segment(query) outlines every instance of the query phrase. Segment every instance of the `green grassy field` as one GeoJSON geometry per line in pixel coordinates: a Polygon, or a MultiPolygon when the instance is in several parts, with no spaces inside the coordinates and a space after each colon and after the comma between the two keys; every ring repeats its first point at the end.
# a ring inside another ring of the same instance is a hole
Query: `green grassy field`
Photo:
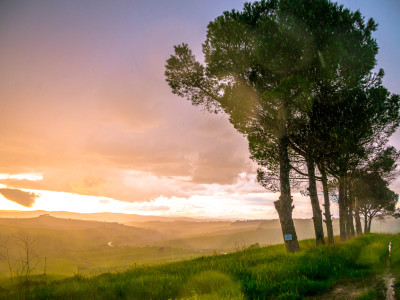
{"type": "Polygon", "coordinates": [[[391,271],[397,280],[395,282],[394,288],[397,298],[395,299],[400,299],[400,234],[395,235],[391,240],[392,244],[392,249],[390,257],[390,263],[391,271]]]}
{"type": "MultiPolygon", "coordinates": [[[[53,275],[72,276],[75,274],[92,275],[96,275],[107,272],[112,272],[121,271],[129,269],[132,265],[157,263],[189,259],[212,254],[212,251],[202,252],[198,252],[188,249],[167,247],[149,246],[130,246],[130,245],[115,247],[111,247],[104,245],[100,247],[77,250],[73,249],[68,252],[46,251],[42,249],[34,249],[33,256],[34,256],[32,264],[35,268],[31,271],[33,275],[40,275],[44,273],[53,275]],[[46,259],[46,271],[45,268],[45,257],[46,259]]],[[[13,273],[14,275],[23,268],[19,262],[24,254],[24,250],[18,249],[14,246],[11,250],[11,262],[15,265],[13,273]]],[[[5,258],[0,257],[0,280],[9,278],[9,267],[5,258]]]]}
{"type": "MultiPolygon", "coordinates": [[[[399,263],[400,235],[382,235],[372,234],[343,243],[338,243],[333,246],[314,247],[314,240],[301,241],[301,251],[293,254],[286,253],[283,245],[279,245],[256,249],[241,251],[225,255],[206,256],[190,260],[152,265],[140,265],[123,272],[107,273],[97,276],[86,276],[80,275],[60,280],[47,279],[46,276],[37,276],[27,288],[15,285],[3,288],[0,292],[0,299],[15,299],[19,298],[36,299],[150,299],[299,299],[326,294],[339,282],[357,280],[383,273],[388,267],[388,242],[392,240],[392,254],[390,259],[393,272],[399,272],[399,263]]],[[[374,299],[374,294],[364,294],[363,299],[374,299]]]]}
{"type": "Polygon", "coordinates": [[[208,254],[213,254],[212,250],[200,252],[195,249],[158,245],[153,243],[163,237],[153,230],[137,228],[115,223],[62,219],[46,216],[36,218],[12,219],[0,219],[0,281],[11,275],[5,254],[9,253],[9,260],[13,266],[13,275],[22,269],[20,262],[25,253],[21,244],[28,236],[32,242],[31,252],[33,269],[31,274],[38,275],[45,273],[49,274],[71,276],[78,273],[88,275],[125,270],[136,264],[145,264],[180,260],[193,258],[208,254]]]}

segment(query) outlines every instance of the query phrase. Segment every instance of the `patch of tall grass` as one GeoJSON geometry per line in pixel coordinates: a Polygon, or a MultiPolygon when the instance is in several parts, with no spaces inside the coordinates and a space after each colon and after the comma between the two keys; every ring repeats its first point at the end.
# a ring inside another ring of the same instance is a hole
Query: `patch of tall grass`
{"type": "Polygon", "coordinates": [[[394,288],[396,299],[400,300],[400,234],[396,234],[398,235],[393,236],[391,240],[391,248],[390,261],[391,271],[395,276],[397,280],[395,282],[394,288]]]}
{"type": "MultiPolygon", "coordinates": [[[[226,255],[216,255],[178,262],[161,264],[149,266],[136,266],[125,272],[103,274],[95,277],[76,276],[57,282],[37,284],[24,293],[28,299],[51,299],[55,298],[68,299],[161,299],[241,299],[245,298],[254,299],[300,299],[306,296],[318,295],[327,292],[335,280],[345,278],[359,278],[373,273],[377,267],[383,265],[387,255],[387,244],[392,235],[366,235],[344,243],[317,247],[313,246],[311,240],[300,242],[303,250],[296,253],[286,253],[283,245],[279,245],[242,251],[226,255]]],[[[15,289],[0,291],[0,299],[12,299],[16,294],[15,289]]]]}

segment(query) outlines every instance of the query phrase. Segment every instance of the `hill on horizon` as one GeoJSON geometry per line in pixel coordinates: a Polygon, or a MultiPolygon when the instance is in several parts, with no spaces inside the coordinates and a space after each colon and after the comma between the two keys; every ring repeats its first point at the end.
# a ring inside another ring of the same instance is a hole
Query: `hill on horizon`
{"type": "Polygon", "coordinates": [[[193,221],[197,220],[201,221],[204,219],[197,219],[185,217],[178,217],[156,216],[148,215],[150,216],[134,214],[116,213],[103,212],[97,213],[82,213],[63,211],[47,211],[43,210],[29,211],[3,210],[0,210],[0,218],[32,218],[37,217],[41,215],[49,215],[54,217],[67,219],[90,220],[98,221],[115,222],[121,223],[134,222],[142,222],[162,220],[164,221],[189,220],[193,221]]]}
{"type": "MultiPolygon", "coordinates": [[[[47,259],[47,273],[71,275],[81,272],[93,274],[109,271],[124,270],[135,264],[143,264],[186,259],[216,253],[228,253],[243,249],[255,244],[264,245],[278,244],[282,243],[282,237],[278,220],[243,220],[231,221],[191,219],[187,218],[173,219],[152,216],[121,223],[56,217],[48,213],[34,217],[30,214],[21,213],[19,218],[0,218],[0,251],[9,250],[15,261],[21,254],[21,248],[17,245],[28,236],[34,241],[33,248],[33,253],[37,258],[38,266],[35,272],[42,272],[47,259]]],[[[295,225],[300,239],[314,238],[313,224],[311,219],[295,219],[295,225]]],[[[395,233],[400,231],[400,220],[389,219],[384,222],[376,221],[372,228],[374,232],[382,232],[395,233]]],[[[7,264],[3,259],[0,263],[0,270],[1,274],[7,274],[7,264]]],[[[105,217],[101,214],[90,215],[84,213],[82,217],[105,217]]],[[[338,221],[334,220],[335,233],[338,233],[338,221]]],[[[105,214],[115,219],[121,215],[105,214]]],[[[67,214],[65,216],[79,217],[80,214],[67,214]]],[[[3,217],[8,213],[0,212],[3,217]]],[[[121,221],[127,220],[123,215],[121,221]]]]}

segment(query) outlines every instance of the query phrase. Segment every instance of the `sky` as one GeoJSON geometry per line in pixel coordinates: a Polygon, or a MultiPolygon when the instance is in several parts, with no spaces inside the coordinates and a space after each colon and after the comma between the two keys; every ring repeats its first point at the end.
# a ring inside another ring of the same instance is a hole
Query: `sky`
{"type": "MultiPolygon", "coordinates": [[[[260,187],[255,178],[256,163],[250,161],[247,140],[236,131],[224,115],[214,115],[193,106],[187,101],[172,94],[164,78],[164,63],[172,53],[174,45],[187,42],[201,61],[201,44],[205,40],[207,24],[225,10],[242,9],[244,1],[189,1],[185,0],[161,1],[107,1],[97,0],[77,1],[11,1],[0,1],[0,210],[59,210],[79,212],[119,212],[153,215],[225,218],[278,218],[272,204],[279,196],[260,187]]],[[[339,2],[353,10],[358,9],[368,18],[373,17],[380,25],[374,35],[380,47],[377,67],[385,70],[384,84],[391,92],[400,93],[400,59],[398,55],[400,40],[400,1],[353,0],[339,2]]],[[[309,218],[312,214],[308,199],[294,192],[294,217],[309,218]]],[[[400,131],[391,138],[391,144],[400,149],[400,131]]],[[[400,183],[396,181],[391,187],[400,193],[400,183]]],[[[335,204],[332,212],[338,213],[335,204]]]]}

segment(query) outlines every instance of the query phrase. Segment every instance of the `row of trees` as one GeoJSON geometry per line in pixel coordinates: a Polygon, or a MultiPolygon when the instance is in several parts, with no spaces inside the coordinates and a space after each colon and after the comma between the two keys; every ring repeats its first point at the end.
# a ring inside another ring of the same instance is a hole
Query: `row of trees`
{"type": "Polygon", "coordinates": [[[361,230],[360,216],[364,216],[366,232],[370,228],[371,220],[385,210],[392,210],[397,200],[397,195],[388,189],[389,182],[393,179],[399,154],[393,147],[386,146],[388,139],[398,126],[400,102],[399,96],[390,93],[382,84],[383,70],[373,73],[379,46],[370,34],[378,28],[372,19],[366,21],[359,11],[353,12],[327,0],[270,0],[244,4],[243,11],[227,11],[208,24],[207,39],[203,44],[204,64],[198,63],[187,44],[175,45],[175,53],[167,60],[165,75],[173,93],[190,100],[194,106],[201,106],[212,112],[224,112],[234,127],[248,139],[251,158],[259,164],[258,180],[266,188],[280,191],[280,198],[273,203],[278,213],[287,251],[297,251],[299,246],[292,216],[293,209],[291,188],[306,181],[312,209],[314,226],[317,244],[324,244],[323,219],[317,192],[317,181],[321,181],[324,198],[324,212],[329,242],[333,242],[333,234],[329,191],[336,188],[340,214],[340,235],[342,240],[361,230]]]}

